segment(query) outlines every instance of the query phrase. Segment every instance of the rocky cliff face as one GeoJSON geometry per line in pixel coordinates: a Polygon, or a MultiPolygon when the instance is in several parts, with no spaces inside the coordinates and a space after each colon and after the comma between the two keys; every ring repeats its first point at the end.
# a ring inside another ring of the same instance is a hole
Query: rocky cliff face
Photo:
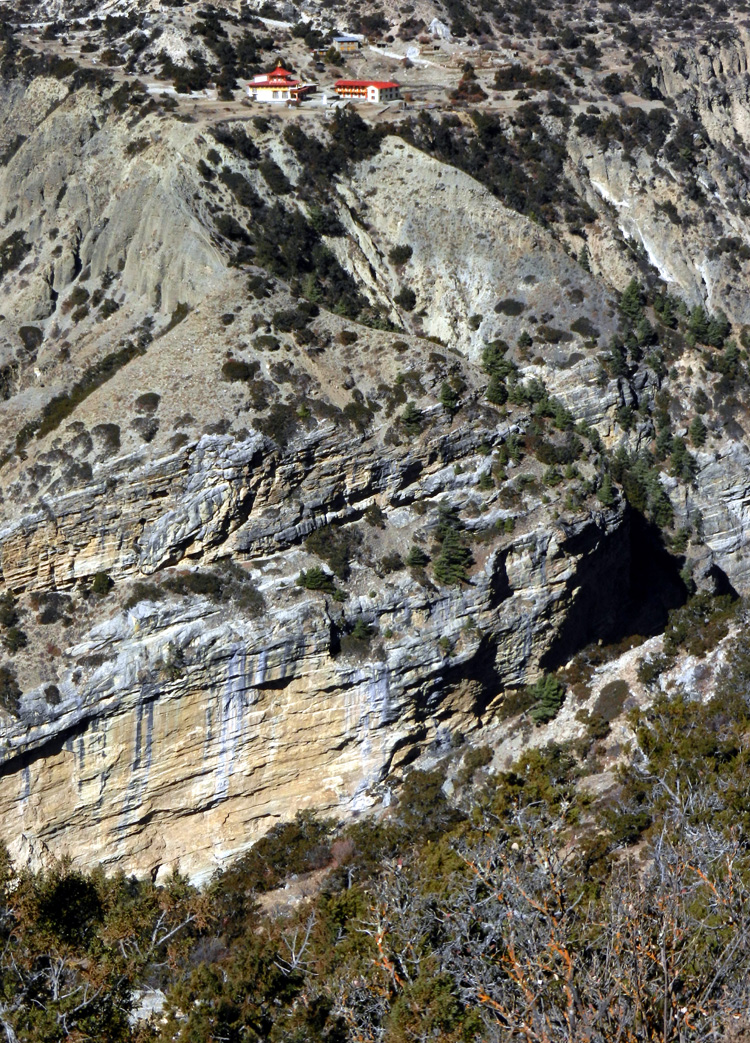
{"type": "MultiPolygon", "coordinates": [[[[622,573],[628,560],[621,512],[587,518],[555,533],[534,528],[481,560],[465,591],[425,589],[402,572],[383,585],[375,597],[353,591],[345,608],[378,629],[368,648],[346,643],[340,607],[323,596],[294,591],[294,576],[283,576],[280,555],[251,569],[267,604],[262,616],[250,619],[235,605],[217,606],[196,597],[177,605],[145,600],[85,630],[76,644],[60,649],[47,669],[59,692],[53,709],[46,702],[47,683],[25,692],[18,722],[7,724],[0,799],[3,809],[3,835],[13,853],[36,860],[68,850],[83,864],[100,862],[142,873],[168,869],[176,861],[193,876],[204,876],[294,807],[360,811],[375,799],[387,772],[412,757],[424,743],[447,738],[452,728],[474,728],[488,703],[506,685],[516,685],[530,674],[572,611],[578,614],[578,625],[595,635],[613,608],[599,596],[606,581],[622,573]]],[[[378,578],[356,575],[357,591],[378,578]]]]}
{"type": "MultiPolygon", "coordinates": [[[[610,632],[626,607],[630,542],[624,505],[605,510],[595,502],[552,523],[547,498],[529,472],[506,502],[478,489],[510,424],[480,412],[463,428],[433,406],[431,427],[408,443],[384,445],[389,425],[346,435],[330,422],[298,434],[284,449],[260,433],[204,436],[163,457],[149,445],[113,461],[93,460],[92,482],[40,497],[38,510],[8,520],[0,538],[3,580],[29,607],[25,624],[34,654],[15,656],[23,693],[17,719],[6,718],[2,791],[5,837],[16,854],[37,860],[69,850],[83,863],[103,862],[142,872],[166,871],[176,861],[194,876],[204,875],[293,808],[363,809],[379,795],[386,773],[450,731],[475,729],[492,699],[532,677],[546,655],[558,661],[581,642],[610,632]],[[468,584],[455,587],[437,584],[401,564],[415,541],[429,551],[437,506],[446,501],[461,507],[467,529],[480,535],[468,584]],[[345,602],[299,590],[297,576],[317,563],[301,541],[323,524],[338,521],[355,546],[345,602]],[[242,565],[237,597],[217,602],[190,594],[175,599],[165,576],[192,576],[195,563],[220,569],[230,558],[242,565]],[[97,571],[111,575],[115,591],[100,601],[84,592],[97,571]],[[67,599],[63,621],[43,622],[51,591],[67,599]],[[352,641],[351,626],[359,619],[374,631],[368,641],[352,641]],[[615,576],[624,593],[621,602],[602,595],[615,576]],[[257,593],[247,614],[242,584],[257,593]],[[384,572],[388,555],[401,554],[394,572],[384,572]]],[[[90,430],[134,379],[126,369],[84,405],[90,430]]],[[[41,455],[55,482],[85,431],[76,430],[41,455]]],[[[159,341],[161,351],[185,345],[185,330],[159,341]]],[[[164,393],[159,413],[177,408],[164,393]]]]}
{"type": "MultiPolygon", "coordinates": [[[[571,118],[564,125],[565,174],[586,209],[588,264],[576,262],[580,235],[507,208],[499,186],[420,151],[392,124],[378,134],[313,114],[195,113],[149,99],[141,85],[87,76],[80,83],[58,66],[5,79],[0,124],[1,393],[0,624],[7,655],[0,674],[0,839],[33,865],[68,852],[79,862],[159,875],[174,865],[202,879],[278,820],[305,806],[356,814],[384,797],[393,776],[431,745],[488,727],[499,749],[518,740],[494,715],[507,696],[591,641],[654,630],[686,592],[681,568],[702,588],[748,590],[745,394],[710,355],[672,326],[611,346],[623,328],[617,297],[634,274],[644,274],[692,305],[724,310],[738,333],[746,319],[746,258],[739,248],[714,249],[717,240],[748,242],[741,164],[726,159],[735,129],[743,136],[745,37],[700,53],[665,50],[652,74],[663,99],[641,99],[641,109],[690,118],[691,162],[661,145],[625,142],[571,118]],[[696,388],[704,394],[705,437],[681,472],[669,455],[645,459],[665,426],[684,439],[694,418],[696,388]],[[304,149],[331,165],[327,178],[302,158],[304,149]],[[670,516],[655,532],[653,500],[670,516]]],[[[512,106],[507,141],[526,140],[515,124],[512,106]]],[[[450,117],[470,135],[471,119],[450,117]]]]}

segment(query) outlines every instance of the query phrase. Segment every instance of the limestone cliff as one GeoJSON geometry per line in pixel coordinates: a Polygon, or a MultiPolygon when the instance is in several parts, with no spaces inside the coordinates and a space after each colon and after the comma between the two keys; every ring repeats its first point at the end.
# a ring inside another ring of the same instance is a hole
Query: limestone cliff
{"type": "MultiPolygon", "coordinates": [[[[747,400],[739,348],[710,351],[686,330],[691,306],[725,312],[738,338],[746,321],[749,242],[743,159],[727,160],[736,133],[746,137],[745,35],[698,52],[658,46],[646,93],[618,123],[619,101],[594,114],[551,97],[542,115],[501,98],[496,139],[509,157],[500,179],[420,147],[409,118],[312,110],[268,115],[205,98],[155,99],[140,81],[89,66],[71,71],[54,25],[52,58],[32,33],[2,85],[0,189],[0,450],[0,637],[0,840],[33,865],[68,852],[79,863],[160,875],[174,865],[202,879],[278,820],[305,806],[354,815],[381,799],[393,773],[456,732],[486,730],[501,751],[522,741],[495,714],[509,694],[562,663],[588,642],[655,632],[690,586],[748,592],[747,400]],[[635,274],[655,297],[668,289],[674,314],[656,329],[655,306],[639,303],[634,329],[626,331],[618,298],[635,274]],[[539,218],[517,186],[532,191],[547,147],[566,203],[539,218]]],[[[437,128],[470,145],[480,122],[458,107],[437,128]]],[[[127,60],[145,78],[153,75],[158,32],[127,60]]],[[[186,56],[196,34],[184,11],[168,24],[186,56]]],[[[120,4],[98,13],[138,10],[143,30],[161,27],[152,5],[120,4]]],[[[54,5],[28,5],[29,18],[62,15],[54,5]]],[[[235,39],[253,19],[226,16],[235,39]]],[[[561,729],[578,719],[568,705],[561,729]]]]}

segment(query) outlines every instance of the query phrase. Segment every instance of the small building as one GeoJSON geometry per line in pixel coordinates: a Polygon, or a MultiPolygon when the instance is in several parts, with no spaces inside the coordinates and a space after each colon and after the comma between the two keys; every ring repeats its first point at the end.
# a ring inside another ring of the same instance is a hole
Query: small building
{"type": "Polygon", "coordinates": [[[361,47],[361,41],[358,37],[345,35],[341,35],[333,38],[333,46],[341,53],[348,53],[357,52],[361,47]]]}
{"type": "Polygon", "coordinates": [[[393,81],[340,80],[335,83],[336,94],[341,98],[377,103],[395,100],[400,97],[400,85],[393,81]]]}
{"type": "Polygon", "coordinates": [[[254,101],[277,103],[300,103],[309,93],[314,93],[318,84],[304,83],[294,78],[293,74],[279,65],[275,69],[268,73],[256,75],[248,85],[247,92],[250,99],[254,101]]]}

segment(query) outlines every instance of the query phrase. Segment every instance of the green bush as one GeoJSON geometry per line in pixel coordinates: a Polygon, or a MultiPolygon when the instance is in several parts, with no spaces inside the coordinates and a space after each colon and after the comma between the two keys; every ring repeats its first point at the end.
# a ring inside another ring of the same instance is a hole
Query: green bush
{"type": "Polygon", "coordinates": [[[588,318],[584,316],[573,321],[570,326],[571,331],[589,339],[596,340],[600,335],[600,331],[588,318]]]}
{"type": "Polygon", "coordinates": [[[140,413],[154,413],[158,408],[161,398],[160,394],[153,392],[147,392],[137,397],[134,403],[135,410],[140,413]]]}
{"type": "Polygon", "coordinates": [[[565,343],[572,341],[573,337],[571,333],[545,324],[541,324],[536,328],[537,336],[541,341],[552,344],[565,343]]]}
{"type": "Polygon", "coordinates": [[[3,638],[3,642],[6,648],[10,653],[14,653],[24,647],[28,644],[28,638],[24,631],[15,626],[12,626],[5,631],[3,638]]]}
{"type": "Polygon", "coordinates": [[[57,591],[52,590],[44,592],[34,592],[31,596],[32,605],[39,610],[37,621],[40,625],[51,625],[62,620],[64,625],[70,625],[75,610],[70,596],[57,591]]]}
{"type": "Polygon", "coordinates": [[[120,306],[113,298],[106,298],[101,305],[99,312],[99,317],[102,319],[106,319],[119,310],[120,306]]]}
{"type": "Polygon", "coordinates": [[[642,684],[649,685],[653,684],[669,666],[670,662],[668,658],[664,656],[657,656],[653,657],[640,659],[637,670],[637,675],[638,679],[642,684]]]}
{"type": "Polygon", "coordinates": [[[360,658],[365,657],[369,652],[372,640],[375,633],[374,628],[359,617],[355,622],[351,630],[340,638],[340,647],[343,654],[360,658]]]}
{"type": "Polygon", "coordinates": [[[147,149],[151,143],[148,137],[143,136],[131,140],[125,147],[125,156],[132,157],[138,155],[147,149]]]}
{"type": "Polygon", "coordinates": [[[165,596],[165,592],[158,584],[140,581],[136,581],[131,588],[131,592],[124,604],[125,609],[131,609],[143,601],[156,601],[163,600],[165,596]]]}
{"type": "Polygon", "coordinates": [[[395,295],[394,302],[405,311],[410,312],[415,308],[417,301],[415,292],[410,287],[402,287],[398,294],[395,295]]]}
{"type": "Polygon", "coordinates": [[[265,609],[265,602],[261,593],[256,588],[247,572],[235,562],[225,561],[216,566],[214,570],[179,571],[165,580],[163,585],[169,591],[179,596],[202,596],[215,603],[231,603],[244,610],[253,617],[261,615],[265,609]]]}
{"type": "Polygon", "coordinates": [[[581,753],[585,754],[593,743],[607,737],[611,731],[611,723],[604,717],[595,711],[589,713],[583,709],[576,714],[576,719],[586,725],[586,732],[581,753]]]}
{"type": "Polygon", "coordinates": [[[404,562],[401,556],[398,552],[386,553],[381,559],[380,564],[380,571],[385,575],[398,571],[404,567],[404,562]]]}
{"type": "Polygon", "coordinates": [[[378,503],[373,503],[364,511],[364,518],[368,525],[374,528],[382,529],[386,528],[387,517],[378,503]]]}
{"type": "Polygon", "coordinates": [[[394,246],[389,252],[388,256],[391,263],[396,266],[400,266],[406,263],[412,256],[413,252],[412,247],[407,244],[394,246]]]}
{"type": "Polygon", "coordinates": [[[36,352],[42,344],[44,335],[41,329],[34,326],[27,325],[19,328],[19,336],[25,348],[29,353],[36,352]]]}
{"type": "Polygon", "coordinates": [[[318,566],[314,566],[308,570],[302,570],[298,576],[297,585],[305,589],[315,591],[319,591],[330,594],[334,594],[336,590],[332,575],[326,572],[318,566]]]}
{"type": "Polygon", "coordinates": [[[280,349],[280,342],[274,335],[263,334],[256,337],[253,342],[254,346],[262,350],[277,351],[280,349]]]}
{"type": "Polygon", "coordinates": [[[526,305],[521,301],[510,298],[499,301],[496,305],[494,309],[496,313],[514,317],[522,314],[525,309],[526,305]]]}
{"type": "Polygon", "coordinates": [[[274,889],[291,876],[313,871],[326,865],[332,860],[329,839],[333,830],[333,823],[329,820],[318,819],[313,812],[299,811],[292,822],[276,825],[222,876],[221,883],[225,888],[231,884],[238,889],[264,892],[274,889]]]}
{"type": "Polygon", "coordinates": [[[114,584],[107,573],[100,571],[95,574],[91,586],[91,590],[94,595],[98,597],[103,597],[107,595],[114,584]]]}
{"type": "Polygon", "coordinates": [[[79,307],[85,304],[88,300],[90,296],[89,291],[83,285],[76,285],[68,297],[69,304],[74,307],[79,307]]]}
{"type": "Polygon", "coordinates": [[[292,191],[292,186],[281,167],[274,160],[270,159],[265,159],[260,163],[258,168],[269,187],[276,195],[285,195],[292,191]]]}
{"type": "Polygon", "coordinates": [[[617,679],[603,686],[591,713],[601,716],[607,723],[613,721],[622,711],[624,704],[631,694],[628,684],[624,679],[617,679]]]}
{"type": "Polygon", "coordinates": [[[0,280],[8,273],[17,268],[32,248],[31,244],[26,241],[23,231],[16,231],[0,243],[0,280]]]}
{"type": "Polygon", "coordinates": [[[565,687],[563,683],[552,675],[546,674],[541,676],[531,688],[534,702],[529,711],[529,715],[536,725],[547,723],[556,717],[565,699],[565,687]]]}
{"type": "Polygon", "coordinates": [[[617,73],[611,73],[604,77],[602,81],[602,87],[605,92],[610,95],[618,95],[623,93],[628,88],[622,77],[617,73]]]}
{"type": "Polygon", "coordinates": [[[58,705],[61,701],[61,694],[57,685],[52,684],[45,687],[44,692],[44,698],[48,705],[53,706],[58,705]]]}
{"type": "Polygon", "coordinates": [[[272,317],[272,322],[275,328],[282,332],[290,332],[303,329],[309,324],[312,318],[316,317],[319,311],[316,306],[304,304],[292,309],[281,310],[274,313],[272,317]]]}
{"type": "Polygon", "coordinates": [[[7,628],[14,626],[18,620],[18,612],[16,606],[16,600],[11,591],[6,591],[0,598],[0,626],[7,628]]]}
{"type": "Polygon", "coordinates": [[[164,584],[167,589],[176,594],[183,596],[195,595],[206,597],[217,602],[221,596],[222,586],[219,577],[210,572],[192,571],[178,573],[168,578],[164,584]]]}
{"type": "Polygon", "coordinates": [[[278,444],[281,448],[285,448],[298,432],[300,427],[300,418],[294,405],[276,401],[271,407],[268,416],[258,418],[254,423],[259,430],[278,444]]]}
{"type": "Polygon", "coordinates": [[[459,409],[459,396],[453,387],[449,383],[445,382],[441,385],[440,396],[440,401],[441,405],[446,412],[452,415],[459,409]]]}
{"type": "Polygon", "coordinates": [[[235,359],[229,359],[222,366],[222,377],[225,381],[234,382],[249,381],[259,374],[260,364],[257,360],[250,363],[235,359]]]}
{"type": "Polygon", "coordinates": [[[471,748],[463,756],[460,774],[460,781],[464,782],[468,782],[479,768],[484,767],[491,763],[493,756],[493,751],[487,744],[482,746],[471,748]]]}
{"type": "Polygon", "coordinates": [[[121,445],[120,432],[120,428],[117,424],[106,423],[95,426],[92,430],[92,435],[97,439],[101,441],[102,447],[102,452],[108,455],[113,454],[119,450],[121,445]]]}

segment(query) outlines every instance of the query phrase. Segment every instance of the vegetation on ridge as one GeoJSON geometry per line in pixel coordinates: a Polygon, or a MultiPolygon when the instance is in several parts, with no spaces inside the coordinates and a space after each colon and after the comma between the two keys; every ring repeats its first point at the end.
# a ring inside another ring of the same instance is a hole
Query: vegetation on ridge
{"type": "Polygon", "coordinates": [[[595,801],[577,783],[583,768],[573,748],[554,746],[526,753],[508,772],[491,773],[486,754],[457,746],[465,782],[452,802],[445,797],[441,770],[407,773],[394,814],[341,827],[305,812],[274,830],[200,892],[174,874],[159,886],[97,871],[83,874],[64,862],[40,873],[18,872],[3,856],[0,901],[2,1025],[21,1040],[61,1040],[75,1034],[110,1041],[320,1040],[449,1041],[515,1038],[568,1040],[571,1022],[594,1043],[609,1043],[619,1033],[630,1041],[731,1039],[730,1028],[745,1017],[750,859],[746,823],[747,766],[743,738],[750,722],[747,686],[750,643],[745,631],[732,648],[715,696],[706,702],[661,695],[649,709],[632,713],[636,748],[615,792],[595,801]],[[319,874],[319,885],[297,905],[260,906],[257,897],[286,882],[294,889],[296,874],[319,874]],[[127,1016],[144,986],[167,990],[165,1016],[133,1023],[127,1016]]]}

